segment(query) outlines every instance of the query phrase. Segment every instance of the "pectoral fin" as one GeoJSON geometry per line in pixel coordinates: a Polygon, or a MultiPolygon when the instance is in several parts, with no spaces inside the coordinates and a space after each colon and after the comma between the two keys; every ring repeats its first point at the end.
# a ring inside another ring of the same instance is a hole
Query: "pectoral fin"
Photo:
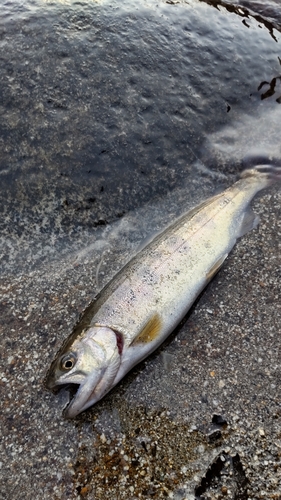
{"type": "Polygon", "coordinates": [[[133,341],[130,346],[134,346],[138,344],[148,344],[157,338],[160,333],[162,324],[161,319],[158,313],[154,313],[148,321],[143,327],[138,335],[133,341]]]}

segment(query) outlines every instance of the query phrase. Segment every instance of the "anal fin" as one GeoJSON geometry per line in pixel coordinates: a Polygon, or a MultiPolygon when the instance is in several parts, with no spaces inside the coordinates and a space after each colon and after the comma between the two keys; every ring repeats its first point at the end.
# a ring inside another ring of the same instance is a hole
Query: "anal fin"
{"type": "Polygon", "coordinates": [[[258,226],[260,219],[258,215],[254,213],[253,209],[249,206],[246,210],[243,216],[238,232],[237,237],[242,237],[253,229],[254,229],[258,226]]]}
{"type": "Polygon", "coordinates": [[[226,253],[217,260],[211,268],[206,275],[206,279],[209,281],[212,279],[222,266],[224,262],[228,255],[228,253],[226,253]]]}

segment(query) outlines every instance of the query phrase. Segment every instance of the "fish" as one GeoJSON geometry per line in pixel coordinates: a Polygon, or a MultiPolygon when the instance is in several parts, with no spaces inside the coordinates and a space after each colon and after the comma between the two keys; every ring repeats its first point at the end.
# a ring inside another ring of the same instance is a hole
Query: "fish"
{"type": "Polygon", "coordinates": [[[185,316],[197,297],[219,270],[238,239],[258,225],[259,219],[250,206],[250,202],[259,191],[281,180],[281,168],[271,165],[259,165],[243,171],[240,177],[232,186],[208,199],[181,216],[165,229],[159,233],[120,270],[87,307],[52,363],[46,375],[45,384],[48,389],[54,391],[69,385],[77,389],[64,412],[65,418],[73,418],[99,401],[136,365],[153,352],[173,331],[185,316]]]}

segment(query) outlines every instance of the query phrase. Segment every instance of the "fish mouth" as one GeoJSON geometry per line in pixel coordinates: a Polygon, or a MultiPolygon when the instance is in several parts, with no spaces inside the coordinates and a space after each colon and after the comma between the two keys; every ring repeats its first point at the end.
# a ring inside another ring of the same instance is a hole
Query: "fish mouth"
{"type": "MultiPolygon", "coordinates": [[[[81,385],[82,384],[74,384],[70,383],[72,384],[67,384],[61,385],[57,387],[52,391],[55,395],[59,393],[62,389],[68,392],[69,399],[67,403],[64,407],[62,411],[62,415],[67,419],[71,419],[75,418],[78,414],[82,412],[83,410],[79,408],[78,410],[77,405],[77,399],[79,399],[79,393],[81,385]]],[[[85,409],[87,408],[82,407],[85,409]]]]}
{"type": "Polygon", "coordinates": [[[105,369],[98,370],[88,375],[83,382],[79,384],[70,382],[69,386],[71,399],[66,407],[63,411],[63,416],[68,419],[73,419],[80,413],[84,411],[102,399],[110,390],[115,385],[113,382],[120,365],[120,360],[119,358],[113,367],[108,367],[105,369]]]}
{"type": "Polygon", "coordinates": [[[96,394],[96,389],[102,377],[102,372],[98,372],[92,374],[88,376],[84,382],[79,384],[75,383],[71,383],[67,384],[67,386],[69,393],[71,399],[63,411],[64,418],[70,419],[75,418],[78,414],[82,412],[88,408],[93,404],[101,398],[96,394]]]}
{"type": "Polygon", "coordinates": [[[99,397],[95,398],[95,393],[96,387],[100,381],[101,377],[101,373],[96,373],[87,377],[86,380],[80,383],[70,382],[59,383],[55,382],[55,379],[49,378],[45,383],[45,387],[49,390],[56,395],[63,390],[67,391],[69,395],[69,400],[67,404],[63,410],[63,416],[68,419],[72,419],[75,417],[94,403],[96,398],[98,401],[99,397]]]}
{"type": "Polygon", "coordinates": [[[69,398],[69,400],[63,410],[63,415],[67,418],[74,418],[70,416],[69,415],[69,409],[71,409],[71,406],[74,402],[79,391],[81,384],[69,383],[68,384],[64,384],[56,387],[53,389],[53,393],[56,394],[60,392],[63,389],[68,392],[69,398]]]}
{"type": "MultiPolygon", "coordinates": [[[[69,398],[69,400],[63,410],[63,415],[67,418],[72,418],[77,415],[71,415],[71,408],[76,399],[76,397],[79,392],[81,384],[75,383],[68,383],[58,384],[50,383],[49,381],[48,386],[46,383],[45,385],[47,389],[51,391],[54,395],[56,395],[62,391],[64,391],[68,392],[69,398]]],[[[81,412],[77,412],[76,414],[80,413],[81,412]]]]}
{"type": "Polygon", "coordinates": [[[67,407],[71,402],[74,398],[75,398],[81,384],[71,383],[66,383],[62,384],[58,384],[54,386],[46,388],[49,390],[55,395],[59,394],[62,391],[67,391],[69,394],[69,402],[67,403],[67,407]]]}
{"type": "Polygon", "coordinates": [[[70,383],[72,384],[67,384],[59,386],[53,390],[57,393],[62,389],[64,389],[68,391],[70,400],[69,399],[69,404],[68,402],[67,407],[71,402],[76,396],[76,395],[79,390],[80,384],[70,383]]]}

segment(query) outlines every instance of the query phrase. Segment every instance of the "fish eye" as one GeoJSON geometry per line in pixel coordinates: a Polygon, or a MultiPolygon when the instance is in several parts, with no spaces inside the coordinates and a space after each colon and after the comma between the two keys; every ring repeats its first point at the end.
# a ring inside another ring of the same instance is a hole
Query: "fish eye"
{"type": "Polygon", "coordinates": [[[76,355],[72,352],[63,356],[60,361],[60,368],[63,370],[68,371],[72,369],[75,366],[77,359],[76,355]]]}

